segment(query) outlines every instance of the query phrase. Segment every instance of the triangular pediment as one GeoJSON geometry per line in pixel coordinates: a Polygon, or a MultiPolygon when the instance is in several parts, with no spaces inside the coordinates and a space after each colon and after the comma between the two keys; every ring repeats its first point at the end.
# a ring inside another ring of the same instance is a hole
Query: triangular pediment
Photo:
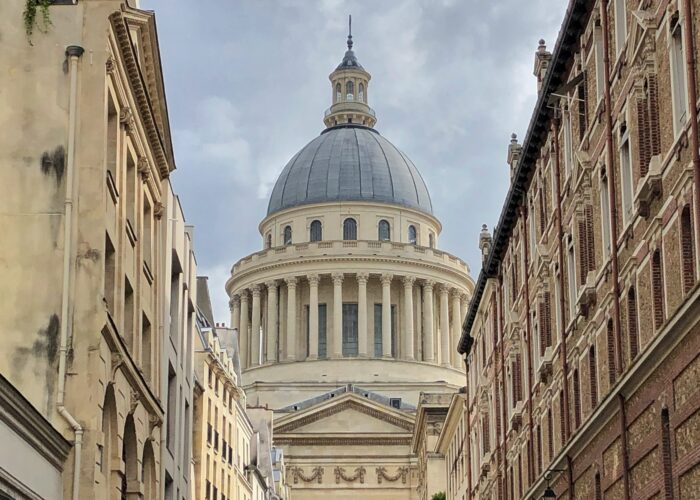
{"type": "Polygon", "coordinates": [[[340,434],[344,433],[365,434],[403,434],[412,432],[414,423],[414,416],[351,393],[340,396],[329,401],[325,401],[300,411],[283,416],[276,421],[274,431],[276,435],[283,433],[306,434],[340,434]]]}

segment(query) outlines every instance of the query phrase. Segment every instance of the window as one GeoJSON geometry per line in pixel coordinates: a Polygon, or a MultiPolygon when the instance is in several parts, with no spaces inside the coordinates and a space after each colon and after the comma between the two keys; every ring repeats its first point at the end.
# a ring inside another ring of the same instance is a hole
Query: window
{"type": "Polygon", "coordinates": [[[522,375],[521,356],[519,352],[515,354],[515,359],[512,365],[513,396],[513,408],[520,401],[522,400],[522,375]]]}
{"type": "Polygon", "coordinates": [[[107,147],[106,164],[108,183],[111,178],[112,186],[118,193],[118,189],[115,188],[115,184],[117,180],[117,157],[119,128],[118,125],[118,113],[110,92],[108,100],[107,133],[107,147]]]}
{"type": "Polygon", "coordinates": [[[565,178],[568,178],[571,172],[574,162],[571,124],[571,117],[567,106],[563,113],[563,129],[564,141],[564,156],[565,178]]]}
{"type": "Polygon", "coordinates": [[[683,289],[684,293],[688,293],[693,287],[695,283],[695,264],[694,247],[690,206],[686,205],[683,209],[681,215],[681,246],[682,268],[682,273],[683,289]]]}
{"type": "Polygon", "coordinates": [[[356,357],[358,354],[358,304],[354,303],[344,303],[342,306],[342,352],[344,357],[356,357]]]}
{"type": "Polygon", "coordinates": [[[628,327],[629,343],[630,355],[631,361],[635,359],[638,353],[639,348],[638,327],[637,312],[636,293],[634,287],[631,287],[628,292],[627,301],[627,315],[628,327]]]}
{"type": "Polygon", "coordinates": [[[578,220],[579,240],[579,260],[580,280],[583,285],[586,282],[588,273],[595,270],[595,249],[593,223],[593,210],[591,205],[585,205],[583,212],[583,218],[578,220]]]}
{"type": "Polygon", "coordinates": [[[535,212],[534,205],[531,201],[530,205],[530,209],[527,215],[528,225],[528,236],[530,248],[530,263],[534,262],[536,253],[536,243],[535,220],[535,212]]]}
{"type": "Polygon", "coordinates": [[[382,303],[375,303],[374,306],[374,356],[381,359],[383,350],[382,341],[382,303]]]}
{"type": "Polygon", "coordinates": [[[662,270],[661,255],[660,250],[656,249],[653,254],[651,261],[653,307],[654,319],[654,325],[657,329],[662,326],[664,319],[664,288],[662,270]]]}
{"type": "Polygon", "coordinates": [[[661,150],[660,145],[660,129],[658,105],[658,87],[656,75],[647,75],[647,77],[644,82],[644,91],[643,95],[637,98],[637,121],[639,160],[639,175],[641,179],[647,175],[650,163],[652,157],[660,154],[661,150]]]}
{"type": "Polygon", "coordinates": [[[126,195],[126,206],[127,230],[130,231],[129,237],[131,238],[135,234],[136,226],[136,195],[137,183],[136,166],[133,158],[130,153],[127,156],[125,187],[126,195]]]}
{"type": "Polygon", "coordinates": [[[634,194],[633,181],[629,135],[629,131],[625,121],[620,125],[620,165],[622,192],[623,225],[629,223],[633,214],[633,198],[634,194]]]}
{"type": "Polygon", "coordinates": [[[579,140],[583,140],[588,127],[588,104],[587,71],[582,71],[582,80],[577,89],[578,114],[579,124],[579,140]]]}
{"type": "Polygon", "coordinates": [[[378,239],[381,241],[390,241],[390,223],[386,220],[383,219],[379,221],[378,228],[378,239]]]}
{"type": "Polygon", "coordinates": [[[672,456],[670,420],[668,408],[663,407],[661,411],[661,427],[662,449],[661,453],[663,468],[663,474],[665,494],[665,498],[674,498],[672,456]]]}
{"type": "Polygon", "coordinates": [[[349,81],[347,82],[346,83],[346,88],[347,100],[349,101],[353,101],[354,99],[354,85],[353,81],[349,81]]]}
{"type": "Polygon", "coordinates": [[[561,439],[561,443],[562,447],[565,444],[567,436],[565,434],[565,415],[568,410],[565,404],[564,394],[563,390],[560,390],[559,398],[560,420],[560,430],[559,434],[561,439]]]}
{"type": "Polygon", "coordinates": [[[134,321],[134,313],[135,309],[133,289],[128,279],[125,277],[124,302],[124,315],[122,336],[124,339],[126,344],[129,349],[134,349],[133,343],[135,326],[134,321]]]}
{"type": "Polygon", "coordinates": [[[311,222],[310,229],[310,241],[313,242],[322,241],[322,225],[319,220],[315,220],[311,222]]]}
{"type": "Polygon", "coordinates": [[[616,376],[616,360],[615,356],[616,354],[614,334],[614,328],[612,319],[608,319],[607,324],[607,333],[608,355],[608,367],[609,383],[611,388],[615,384],[616,376]]]}
{"type": "Polygon", "coordinates": [[[547,412],[548,441],[548,459],[551,461],[554,456],[553,436],[554,432],[553,427],[553,420],[551,406],[549,406],[547,412]]]}
{"type": "Polygon", "coordinates": [[[408,232],[408,240],[409,244],[417,245],[417,233],[416,229],[414,225],[409,225],[408,232]]]}
{"type": "Polygon", "coordinates": [[[146,315],[142,314],[141,356],[141,363],[144,376],[147,382],[150,383],[152,379],[152,342],[151,325],[146,315]]]}
{"type": "Polygon", "coordinates": [[[626,11],[625,4],[626,0],[615,0],[614,6],[615,26],[616,55],[619,55],[624,46],[627,34],[626,21],[626,11]]]}
{"type": "Polygon", "coordinates": [[[605,82],[604,59],[604,50],[602,28],[598,23],[594,29],[595,57],[596,85],[596,97],[598,103],[603,99],[604,94],[605,82]]]}
{"type": "Polygon", "coordinates": [[[342,99],[342,87],[340,83],[337,83],[336,86],[336,94],[335,98],[336,102],[340,102],[342,99]]]}
{"type": "Polygon", "coordinates": [[[543,299],[539,304],[539,318],[540,350],[540,356],[544,357],[546,348],[552,346],[551,325],[551,305],[550,292],[544,292],[543,299]]]}
{"type": "Polygon", "coordinates": [[[578,428],[581,423],[581,413],[580,390],[580,385],[579,374],[577,368],[573,372],[573,379],[574,401],[574,411],[575,427],[578,428]]]}
{"type": "Polygon", "coordinates": [[[595,346],[591,346],[589,349],[589,372],[590,388],[591,408],[596,408],[598,399],[597,378],[597,366],[595,350],[595,346]]]}
{"type": "Polygon", "coordinates": [[[143,196],[143,202],[144,206],[143,211],[143,223],[142,246],[143,258],[150,271],[152,265],[152,258],[153,248],[152,244],[153,238],[153,218],[151,204],[147,196],[143,196]]]}
{"type": "Polygon", "coordinates": [[[607,175],[604,170],[602,170],[601,177],[601,187],[600,191],[601,203],[601,220],[602,240],[603,246],[602,251],[604,260],[607,260],[610,255],[611,249],[610,218],[610,208],[609,195],[610,195],[607,175]]]}
{"type": "Polygon", "coordinates": [[[392,408],[399,409],[401,408],[401,398],[390,398],[390,405],[392,408]]]}
{"type": "Polygon", "coordinates": [[[359,101],[364,102],[365,102],[364,95],[364,84],[362,83],[360,83],[358,87],[359,89],[358,93],[358,97],[359,101]]]}
{"type": "Polygon", "coordinates": [[[115,250],[107,232],[105,235],[105,257],[104,266],[105,270],[104,275],[104,298],[108,309],[114,320],[114,316],[116,312],[114,305],[115,281],[115,250]]]}
{"type": "Polygon", "coordinates": [[[166,426],[167,424],[166,433],[166,446],[168,450],[173,451],[174,449],[174,442],[176,433],[175,424],[175,419],[177,403],[176,398],[176,379],[175,372],[171,364],[169,365],[167,399],[166,426]]]}
{"type": "Polygon", "coordinates": [[[673,112],[674,134],[677,136],[683,128],[687,118],[687,111],[688,107],[686,89],[686,80],[684,54],[684,49],[682,35],[682,29],[679,15],[676,11],[670,22],[670,36],[671,40],[670,47],[670,61],[671,81],[673,105],[672,108],[673,112]]]}
{"type": "Polygon", "coordinates": [[[430,248],[434,248],[435,246],[434,235],[431,231],[429,234],[429,246],[430,248]]]}
{"type": "Polygon", "coordinates": [[[288,225],[284,227],[283,234],[283,238],[284,244],[285,246],[293,244],[292,243],[292,230],[291,226],[288,225]]]}
{"type": "Polygon", "coordinates": [[[570,320],[571,321],[575,318],[576,314],[577,284],[576,286],[576,273],[575,254],[574,249],[573,240],[570,236],[568,240],[567,267],[568,274],[567,278],[568,284],[568,293],[570,320]]]}
{"type": "MultiPolygon", "coordinates": [[[[318,304],[318,355],[319,359],[327,358],[327,308],[325,303],[323,304],[318,304]]],[[[310,330],[309,318],[310,312],[310,305],[305,305],[307,349],[307,356],[308,354],[308,350],[310,330]]]]}
{"type": "Polygon", "coordinates": [[[489,427],[488,413],[482,416],[482,455],[489,452],[490,450],[489,427]]]}
{"type": "Polygon", "coordinates": [[[346,218],[343,223],[343,240],[357,240],[357,223],[355,219],[351,218],[346,218]]]}
{"type": "Polygon", "coordinates": [[[266,236],[265,248],[269,250],[272,246],[272,234],[270,233],[269,232],[266,236]]]}

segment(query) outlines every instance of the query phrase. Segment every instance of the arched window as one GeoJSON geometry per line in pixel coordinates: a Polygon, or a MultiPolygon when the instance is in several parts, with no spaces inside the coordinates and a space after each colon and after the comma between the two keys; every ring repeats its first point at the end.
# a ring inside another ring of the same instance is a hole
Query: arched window
{"type": "Polygon", "coordinates": [[[315,220],[311,222],[310,229],[310,241],[313,242],[322,241],[322,225],[319,220],[315,220]]]}
{"type": "Polygon", "coordinates": [[[357,240],[357,223],[355,219],[351,218],[346,218],[343,223],[343,240],[357,240]]]}
{"type": "Polygon", "coordinates": [[[291,226],[287,225],[289,226],[285,226],[283,236],[284,245],[291,245],[292,243],[292,230],[291,226]]]}
{"type": "Polygon", "coordinates": [[[272,237],[271,233],[269,233],[266,235],[265,248],[268,249],[272,247],[272,237]]]}
{"type": "Polygon", "coordinates": [[[434,248],[435,246],[434,235],[431,231],[431,233],[429,233],[429,246],[430,248],[434,248]]]}
{"type": "Polygon", "coordinates": [[[340,83],[337,83],[336,88],[336,102],[340,102],[342,99],[342,87],[340,83]]]}
{"type": "Polygon", "coordinates": [[[348,81],[347,83],[346,81],[346,88],[347,100],[350,101],[354,100],[354,84],[352,81],[348,81]]]}
{"type": "Polygon", "coordinates": [[[390,223],[386,220],[383,219],[379,221],[378,228],[378,239],[381,241],[390,241],[390,223]]]}
{"type": "Polygon", "coordinates": [[[411,244],[416,245],[417,243],[417,233],[416,229],[414,225],[410,225],[408,229],[408,242],[411,244]]]}
{"type": "Polygon", "coordinates": [[[362,83],[360,83],[358,87],[358,100],[362,102],[365,102],[364,97],[364,84],[362,83]]]}

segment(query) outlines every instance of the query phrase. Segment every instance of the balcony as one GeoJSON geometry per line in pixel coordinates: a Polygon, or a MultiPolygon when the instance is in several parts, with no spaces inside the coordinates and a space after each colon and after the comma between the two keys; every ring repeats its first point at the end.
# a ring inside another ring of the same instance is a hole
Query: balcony
{"type": "Polygon", "coordinates": [[[360,101],[342,101],[334,104],[324,112],[324,118],[325,118],[334,113],[341,112],[359,112],[368,114],[374,118],[377,118],[374,110],[365,103],[360,101]]]}

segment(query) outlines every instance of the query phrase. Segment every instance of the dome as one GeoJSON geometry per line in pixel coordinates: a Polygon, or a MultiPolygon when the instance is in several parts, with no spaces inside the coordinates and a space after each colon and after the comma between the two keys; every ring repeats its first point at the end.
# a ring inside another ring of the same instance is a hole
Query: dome
{"type": "Polygon", "coordinates": [[[432,215],[432,204],[428,190],[418,170],[408,157],[373,129],[358,125],[347,124],[327,129],[318,137],[301,149],[286,165],[273,188],[268,207],[268,216],[284,209],[308,204],[329,202],[350,201],[376,202],[404,206],[432,215]]]}

